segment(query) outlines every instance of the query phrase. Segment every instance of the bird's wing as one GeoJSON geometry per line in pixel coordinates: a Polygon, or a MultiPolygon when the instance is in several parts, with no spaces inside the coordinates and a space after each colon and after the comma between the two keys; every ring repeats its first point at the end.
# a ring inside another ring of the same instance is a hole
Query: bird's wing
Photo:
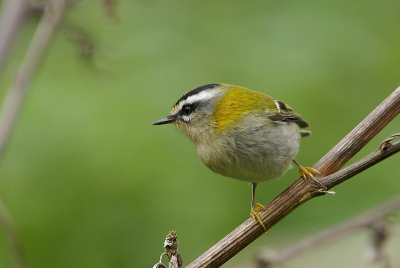
{"type": "Polygon", "coordinates": [[[275,107],[273,107],[267,111],[267,117],[273,121],[282,122],[291,122],[295,123],[301,128],[307,128],[309,125],[300,115],[295,113],[291,107],[287,105],[280,101],[274,100],[275,107]]]}

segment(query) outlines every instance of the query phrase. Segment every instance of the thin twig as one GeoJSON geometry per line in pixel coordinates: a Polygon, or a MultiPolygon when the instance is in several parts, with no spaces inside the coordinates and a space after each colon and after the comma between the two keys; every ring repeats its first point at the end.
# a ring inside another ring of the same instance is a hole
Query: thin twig
{"type": "Polygon", "coordinates": [[[390,237],[388,227],[388,222],[387,224],[384,217],[375,221],[369,226],[369,230],[371,235],[369,244],[365,250],[363,255],[364,259],[370,263],[375,263],[380,262],[383,266],[381,267],[390,267],[390,261],[388,257],[384,251],[384,247],[390,237]]]}
{"type": "Polygon", "coordinates": [[[0,74],[1,72],[6,58],[9,53],[9,49],[11,48],[20,27],[28,12],[30,8],[29,2],[26,0],[4,0],[2,4],[1,10],[0,21],[0,74]]]}
{"type": "MultiPolygon", "coordinates": [[[[5,100],[3,102],[0,119],[0,159],[4,152],[4,149],[8,140],[24,98],[28,89],[28,84],[32,79],[40,61],[55,31],[61,20],[63,12],[65,8],[67,0],[54,0],[48,5],[36,30],[24,59],[19,68],[15,78],[7,93],[5,100]]],[[[27,267],[23,256],[22,247],[15,229],[10,215],[5,206],[0,199],[0,220],[10,246],[12,256],[15,267],[19,268],[23,268],[27,267]]]]}
{"type": "Polygon", "coordinates": [[[65,5],[68,0],[54,0],[48,5],[33,37],[24,59],[19,68],[12,84],[3,103],[0,118],[0,160],[1,158],[6,144],[26,93],[29,84],[48,45],[53,35],[56,28],[60,22],[65,5]]]}
{"type": "MultiPolygon", "coordinates": [[[[345,164],[365,145],[377,134],[392,120],[400,113],[400,88],[398,88],[385,100],[353,130],[318,162],[313,167],[321,172],[321,176],[326,176],[338,170],[345,164]]],[[[302,204],[311,199],[325,194],[327,189],[343,181],[336,179],[318,178],[323,186],[313,183],[306,183],[300,178],[268,204],[266,206],[266,210],[259,214],[267,230],[273,226],[302,204]]],[[[250,218],[238,227],[224,238],[187,266],[188,268],[201,267],[219,267],[264,233],[264,229],[261,225],[256,223],[250,218]]],[[[387,157],[390,155],[384,149],[382,154],[387,157]]]]}
{"type": "Polygon", "coordinates": [[[400,142],[390,143],[393,138],[400,136],[400,134],[394,134],[383,142],[378,150],[365,157],[353,164],[335,173],[322,178],[320,178],[320,182],[326,186],[327,188],[331,188],[358,174],[372,166],[378,163],[396,153],[400,151],[400,142]]]}
{"type": "Polygon", "coordinates": [[[249,268],[265,268],[280,264],[304,252],[328,243],[335,239],[337,239],[362,228],[369,227],[377,221],[383,218],[384,216],[400,207],[400,196],[398,196],[384,204],[366,212],[355,218],[341,224],[336,227],[324,230],[315,235],[313,235],[298,242],[279,251],[274,251],[273,255],[269,249],[262,251],[255,262],[247,266],[249,268]]]}

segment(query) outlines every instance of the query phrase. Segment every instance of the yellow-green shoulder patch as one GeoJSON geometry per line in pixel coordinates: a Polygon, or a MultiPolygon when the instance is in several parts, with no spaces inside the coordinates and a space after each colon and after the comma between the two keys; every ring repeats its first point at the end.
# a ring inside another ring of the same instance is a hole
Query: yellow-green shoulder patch
{"type": "Polygon", "coordinates": [[[263,106],[265,106],[269,102],[273,102],[272,98],[262,93],[250,90],[243,87],[236,86],[232,86],[227,92],[217,103],[213,116],[216,123],[216,132],[218,133],[230,125],[244,113],[257,108],[261,111],[263,106]]]}

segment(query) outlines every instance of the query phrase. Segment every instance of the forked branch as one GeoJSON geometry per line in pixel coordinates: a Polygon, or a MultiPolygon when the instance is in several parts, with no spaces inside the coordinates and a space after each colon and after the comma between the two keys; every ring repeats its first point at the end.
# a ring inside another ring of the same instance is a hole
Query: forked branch
{"type": "MultiPolygon", "coordinates": [[[[388,146],[381,146],[379,150],[363,159],[345,169],[330,176],[327,176],[337,171],[342,167],[374,137],[391,121],[400,113],[400,88],[398,88],[355,128],[333,148],[312,167],[318,170],[322,173],[318,178],[322,185],[314,183],[305,183],[303,179],[299,179],[296,181],[267,205],[265,213],[260,213],[261,219],[268,230],[302,204],[311,199],[325,194],[327,189],[329,189],[388,157],[400,151],[400,141],[388,146]]],[[[186,267],[188,268],[207,267],[219,267],[264,233],[264,229],[260,224],[256,224],[252,219],[248,219],[215,245],[186,267]]]]}
{"type": "Polygon", "coordinates": [[[246,266],[248,268],[264,268],[276,266],[302,253],[328,243],[335,239],[337,239],[345,236],[363,228],[372,228],[382,225],[382,219],[388,214],[400,208],[400,196],[396,196],[396,197],[382,205],[379,206],[364,213],[333,228],[331,228],[321,231],[294,244],[278,251],[274,251],[267,249],[261,252],[256,261],[246,266]]]}

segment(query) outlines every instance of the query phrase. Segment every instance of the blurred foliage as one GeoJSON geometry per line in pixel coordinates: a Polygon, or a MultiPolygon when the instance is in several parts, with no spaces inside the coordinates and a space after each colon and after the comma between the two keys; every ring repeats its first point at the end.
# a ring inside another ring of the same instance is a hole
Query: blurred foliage
{"type": "MultiPolygon", "coordinates": [[[[0,195],[12,213],[24,245],[29,267],[153,267],[163,250],[163,241],[169,230],[177,230],[185,266],[249,217],[251,188],[248,184],[214,174],[201,163],[193,144],[170,126],[152,126],[151,123],[167,115],[171,107],[182,94],[195,87],[210,83],[236,84],[266,93],[289,104],[310,123],[313,135],[303,141],[297,160],[303,165],[311,166],[384,100],[400,83],[400,1],[292,1],[120,1],[115,10],[116,19],[110,20],[100,1],[84,1],[72,7],[66,15],[64,29],[77,29],[93,44],[88,57],[82,58],[80,45],[64,31],[57,33],[33,82],[0,168],[0,195]]],[[[223,267],[236,267],[253,256],[262,246],[279,247],[351,217],[385,201],[400,191],[398,154],[334,189],[338,195],[318,198],[301,207],[229,262],[223,267]]],[[[366,241],[349,237],[346,241],[303,257],[289,267],[319,267],[328,255],[333,267],[351,267],[364,264],[360,258],[366,241]],[[350,257],[337,259],[336,254],[350,257]]],[[[23,28],[0,81],[2,99],[38,23],[38,18],[31,18],[23,28]]],[[[299,177],[297,170],[292,168],[282,179],[261,184],[258,189],[256,202],[266,203],[299,177]]],[[[400,130],[398,117],[355,157],[354,161],[377,149],[382,140],[400,130]]],[[[11,267],[8,246],[0,235],[0,267],[11,267]]],[[[393,263],[400,265],[399,255],[391,254],[393,263]]]]}

